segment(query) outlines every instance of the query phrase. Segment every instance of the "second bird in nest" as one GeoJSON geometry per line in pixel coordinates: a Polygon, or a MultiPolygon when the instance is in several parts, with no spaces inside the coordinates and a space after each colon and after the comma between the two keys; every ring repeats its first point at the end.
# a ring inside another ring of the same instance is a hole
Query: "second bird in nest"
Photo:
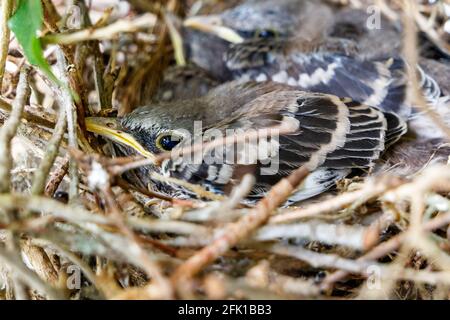
{"type": "Polygon", "coordinates": [[[233,81],[215,88],[204,96],[194,99],[154,103],[137,109],[121,119],[90,118],[87,123],[90,130],[108,137],[129,148],[123,150],[124,155],[139,153],[149,156],[208,141],[209,133],[212,129],[226,137],[229,130],[239,130],[243,134],[248,131],[280,126],[289,127],[289,133],[267,139],[267,143],[251,142],[245,147],[241,147],[242,143],[228,144],[214,148],[213,158],[220,161],[206,161],[211,159],[210,149],[200,152],[200,163],[180,156],[166,161],[159,167],[144,167],[135,175],[139,180],[134,182],[145,186],[149,183],[164,192],[187,195],[189,191],[177,186],[164,186],[149,177],[152,170],[196,184],[203,185],[215,192],[223,192],[226,186],[235,184],[240,180],[242,173],[238,168],[248,165],[252,166],[257,179],[250,197],[263,197],[271,186],[300,166],[305,166],[312,172],[303,185],[290,197],[290,202],[302,200],[318,194],[332,187],[336,181],[346,176],[354,169],[370,169],[389,145],[397,141],[406,130],[406,123],[399,116],[348,99],[326,94],[304,92],[285,85],[268,82],[262,83],[233,81]],[[193,134],[196,121],[201,121],[202,130],[200,140],[193,134]],[[254,159],[243,164],[238,159],[254,159]],[[271,151],[261,153],[261,148],[271,151]]]}
{"type": "MultiPolygon", "coordinates": [[[[398,49],[387,50],[383,44],[396,42],[398,47],[401,42],[401,35],[392,23],[384,20],[380,21],[380,30],[372,30],[365,25],[369,15],[364,11],[344,13],[323,1],[299,0],[249,0],[218,15],[190,17],[184,23],[184,43],[188,57],[195,65],[200,67],[215,79],[222,81],[234,79],[254,80],[259,82],[270,81],[287,84],[303,90],[333,94],[342,97],[349,97],[356,101],[397,113],[406,118],[411,114],[411,106],[405,105],[407,78],[406,64],[396,55],[398,49]],[[358,21],[351,24],[347,19],[349,15],[359,17],[358,21]]],[[[435,104],[441,94],[439,87],[433,79],[427,75],[418,66],[423,90],[430,103],[435,104]]]]}

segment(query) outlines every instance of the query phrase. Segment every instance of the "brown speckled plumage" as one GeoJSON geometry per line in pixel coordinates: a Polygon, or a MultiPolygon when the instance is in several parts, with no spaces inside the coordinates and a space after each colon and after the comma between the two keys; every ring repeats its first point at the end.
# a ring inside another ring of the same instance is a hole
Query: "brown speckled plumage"
{"type": "MultiPolygon", "coordinates": [[[[227,129],[240,129],[244,131],[272,127],[286,122],[296,126],[295,131],[287,135],[283,135],[275,142],[279,161],[279,169],[270,175],[263,175],[260,170],[266,166],[256,161],[257,182],[252,192],[252,196],[261,196],[275,183],[296,168],[305,165],[313,172],[305,183],[305,188],[297,192],[290,200],[297,201],[316,195],[333,186],[336,180],[342,178],[356,168],[364,169],[371,168],[388,146],[398,140],[406,132],[406,125],[396,114],[384,113],[375,108],[345,99],[330,95],[300,91],[288,86],[269,82],[263,83],[234,81],[217,87],[204,96],[196,99],[167,102],[156,102],[137,109],[132,113],[121,119],[122,130],[130,134],[145,148],[153,153],[161,152],[156,145],[155,141],[162,132],[176,132],[180,129],[193,130],[193,122],[201,119],[204,129],[215,128],[225,133],[227,129]]],[[[235,183],[233,172],[240,165],[228,163],[218,164],[181,162],[176,159],[164,163],[163,172],[190,182],[206,185],[216,192],[221,192],[229,183],[235,183]]],[[[191,145],[192,139],[186,138],[177,147],[191,145]]],[[[141,179],[148,179],[148,171],[141,171],[141,179]]],[[[221,152],[230,152],[229,144],[221,152]]]]}

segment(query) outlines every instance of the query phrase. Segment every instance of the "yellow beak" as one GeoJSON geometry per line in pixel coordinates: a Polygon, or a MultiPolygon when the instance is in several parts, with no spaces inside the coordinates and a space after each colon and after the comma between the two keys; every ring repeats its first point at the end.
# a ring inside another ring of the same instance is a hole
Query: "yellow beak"
{"type": "Polygon", "coordinates": [[[224,40],[235,44],[242,43],[244,40],[238,33],[230,28],[224,26],[221,18],[217,15],[213,15],[209,16],[197,16],[186,19],[183,24],[186,27],[190,28],[215,35],[224,40]]]}
{"type": "Polygon", "coordinates": [[[116,142],[120,143],[131,148],[143,156],[155,162],[156,158],[154,154],[148,151],[131,135],[122,131],[119,124],[117,120],[113,118],[95,117],[90,117],[85,119],[86,123],[86,127],[88,131],[97,134],[101,135],[116,142]]]}

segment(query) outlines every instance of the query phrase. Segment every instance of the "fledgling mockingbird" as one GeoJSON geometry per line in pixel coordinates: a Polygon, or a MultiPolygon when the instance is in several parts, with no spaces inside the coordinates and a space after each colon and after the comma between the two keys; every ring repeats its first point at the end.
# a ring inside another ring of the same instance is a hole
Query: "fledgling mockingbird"
{"type": "MultiPolygon", "coordinates": [[[[340,15],[325,1],[299,0],[248,0],[237,6],[217,15],[190,17],[184,23],[184,41],[188,57],[196,65],[204,69],[214,78],[224,81],[235,79],[253,80],[258,82],[269,81],[286,84],[303,90],[333,94],[342,97],[349,97],[353,100],[402,115],[406,119],[411,113],[411,106],[405,104],[407,80],[406,64],[399,57],[383,55],[392,53],[384,49],[368,58],[368,51],[376,51],[383,39],[380,33],[391,36],[395,31],[395,27],[388,27],[384,30],[373,31],[350,24],[345,14],[340,15]],[[350,37],[349,24],[353,31],[362,33],[350,37]],[[360,52],[360,44],[364,45],[364,53],[360,52]]],[[[418,67],[421,78],[421,86],[429,102],[433,105],[440,98],[441,92],[436,82],[418,67]]],[[[402,43],[399,37],[396,42],[402,43]]]]}
{"type": "Polygon", "coordinates": [[[348,99],[326,94],[306,92],[281,84],[234,81],[218,86],[200,98],[167,102],[154,102],[139,108],[120,119],[87,118],[87,127],[90,131],[108,137],[126,147],[124,154],[140,154],[151,157],[162,152],[173,151],[193,144],[196,136],[186,135],[186,131],[192,133],[196,121],[201,121],[202,129],[200,141],[207,142],[207,132],[217,130],[225,136],[230,128],[244,133],[250,130],[271,128],[282,125],[290,128],[289,132],[274,139],[268,139],[266,144],[250,143],[250,148],[239,148],[241,143],[223,145],[214,149],[215,155],[223,156],[224,162],[205,162],[209,150],[201,151],[201,162],[191,162],[181,157],[175,157],[162,163],[161,167],[146,167],[139,169],[133,182],[145,187],[150,183],[162,192],[188,194],[184,188],[175,186],[169,188],[151,179],[150,174],[152,170],[196,184],[201,184],[216,192],[223,192],[226,186],[234,184],[241,178],[238,168],[244,166],[236,160],[246,156],[254,160],[243,164],[255,167],[256,182],[250,197],[262,197],[271,186],[300,166],[305,166],[312,172],[301,187],[290,198],[291,203],[314,196],[332,187],[338,179],[345,177],[354,169],[370,169],[388,146],[398,140],[406,132],[406,124],[399,116],[348,99]],[[262,169],[272,166],[276,161],[276,170],[268,174],[262,174],[262,169]],[[268,152],[260,156],[261,148],[268,152]],[[234,155],[229,159],[228,154],[234,155]]]}

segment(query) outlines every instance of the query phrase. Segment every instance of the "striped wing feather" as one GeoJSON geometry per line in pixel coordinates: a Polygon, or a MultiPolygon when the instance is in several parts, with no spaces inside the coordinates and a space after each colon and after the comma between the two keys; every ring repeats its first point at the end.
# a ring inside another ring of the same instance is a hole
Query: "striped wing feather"
{"type": "MultiPolygon", "coordinates": [[[[299,127],[294,133],[280,136],[278,140],[278,170],[273,175],[266,175],[255,172],[258,179],[251,195],[261,196],[274,184],[300,166],[305,165],[314,172],[305,184],[305,190],[299,192],[294,199],[299,200],[321,193],[332,186],[336,180],[345,176],[354,168],[370,168],[385,149],[387,145],[395,141],[405,132],[406,126],[403,121],[393,114],[386,114],[375,108],[330,95],[309,93],[290,89],[286,91],[275,91],[248,102],[241,110],[261,108],[260,112],[245,112],[230,116],[231,121],[223,120],[227,124],[226,128],[259,129],[276,125],[283,121],[295,121],[299,127]],[[268,104],[271,97],[277,102],[278,108],[272,107],[271,110],[279,110],[275,113],[264,113],[265,108],[260,106],[263,98],[268,104]]],[[[219,164],[189,164],[175,159],[167,163],[167,168],[173,176],[195,183],[202,183],[217,191],[223,190],[226,185],[240,178],[235,176],[235,165],[231,163],[219,164]]],[[[229,152],[235,145],[228,145],[221,148],[222,152],[229,152]]],[[[258,171],[268,166],[259,162],[255,164],[258,171]]]]}
{"type": "MultiPolygon", "coordinates": [[[[331,94],[341,97],[348,97],[355,101],[379,108],[384,111],[396,113],[404,119],[408,119],[412,112],[411,106],[406,104],[407,75],[405,63],[400,59],[389,59],[376,61],[364,60],[338,52],[311,50],[304,51],[300,48],[291,48],[286,38],[270,41],[249,41],[231,47],[226,57],[227,65],[235,79],[255,80],[260,82],[269,81],[286,84],[304,90],[331,94]]],[[[441,95],[441,91],[438,84],[418,66],[418,73],[420,77],[420,85],[425,96],[431,104],[435,104],[441,95]]]]}

